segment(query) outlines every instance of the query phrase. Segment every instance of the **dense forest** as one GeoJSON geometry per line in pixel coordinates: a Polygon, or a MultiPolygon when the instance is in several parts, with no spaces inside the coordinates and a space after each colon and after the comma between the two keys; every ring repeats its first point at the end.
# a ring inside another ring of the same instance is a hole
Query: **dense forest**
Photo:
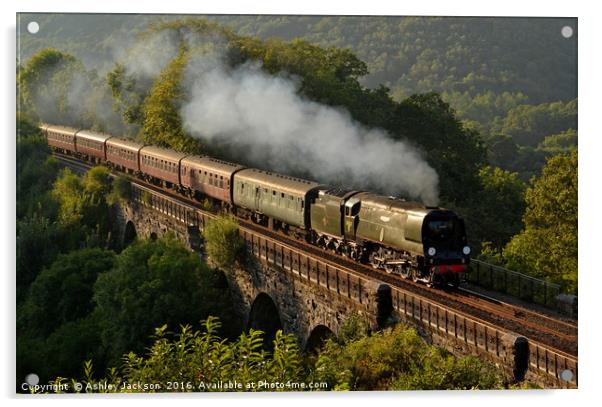
{"type": "MultiPolygon", "coordinates": [[[[87,382],[98,380],[108,368],[111,376],[129,379],[163,377],[157,366],[180,363],[177,368],[192,373],[204,359],[181,360],[178,349],[212,349],[224,362],[214,377],[233,380],[227,369],[243,364],[249,380],[268,373],[284,378],[296,376],[328,382],[331,389],[490,388],[503,386],[504,380],[492,367],[469,358],[459,359],[418,342],[413,331],[403,328],[368,334],[352,319],[353,332],[331,339],[317,356],[301,355],[291,339],[280,335],[272,353],[262,352],[261,333],[242,333],[226,295],[224,277],[169,236],[121,247],[112,234],[109,219],[112,208],[128,196],[128,179],[110,180],[107,168],[99,167],[82,176],[60,169],[35,126],[41,121],[93,128],[192,153],[208,153],[226,159],[304,177],[313,175],[311,168],[276,160],[284,145],[263,148],[261,132],[273,143],[281,133],[289,132],[290,157],[316,153],[301,148],[322,138],[337,140],[339,128],[357,134],[360,155],[372,147],[367,139],[400,149],[405,155],[380,160],[389,168],[406,157],[436,174],[436,181],[419,171],[415,180],[399,186],[402,195],[412,199],[433,198],[419,186],[430,181],[437,188],[439,203],[463,215],[475,255],[562,285],[565,292],[577,293],[577,156],[576,41],[560,37],[560,27],[576,21],[556,19],[368,18],[214,16],[208,19],[146,16],[36,15],[44,35],[19,34],[17,145],[17,378],[35,370],[44,381],[60,377],[82,377],[83,361],[94,360],[84,368],[87,382]],[[297,129],[273,112],[283,100],[302,113],[297,129]],[[333,125],[335,131],[317,139],[303,129],[322,131],[303,122],[333,125]],[[390,360],[405,361],[388,370],[373,355],[386,353],[390,360]],[[224,105],[238,120],[204,114],[224,105]],[[257,155],[250,145],[258,143],[268,155],[257,155]],[[249,352],[253,360],[236,360],[238,352],[249,352]],[[178,335],[164,331],[190,325],[178,335]],[[249,100],[254,103],[229,104],[231,100],[249,100]],[[241,132],[236,139],[223,136],[241,132]]],[[[236,220],[226,217],[206,230],[207,252],[224,270],[237,261],[236,220]]],[[[357,180],[327,166],[319,168],[331,183],[359,187],[357,180]]],[[[370,189],[387,193],[376,180],[368,179],[370,189]]]]}
{"type": "MultiPolygon", "coordinates": [[[[386,85],[393,100],[400,101],[416,93],[437,92],[455,111],[458,118],[479,131],[491,153],[491,163],[519,173],[525,182],[538,173],[547,159],[555,151],[577,145],[577,45],[576,36],[567,39],[561,36],[560,29],[567,24],[576,29],[576,19],[548,18],[375,17],[279,16],[208,16],[208,20],[219,22],[239,35],[288,41],[299,39],[324,47],[348,48],[366,64],[366,73],[357,79],[370,90],[386,85]]],[[[104,73],[112,68],[112,61],[118,59],[133,42],[136,34],[144,31],[148,23],[157,20],[158,16],[36,15],[43,28],[43,36],[22,36],[21,49],[23,59],[27,59],[41,48],[61,44],[61,49],[77,57],[90,68],[104,73]]],[[[181,17],[173,15],[160,17],[165,21],[172,21],[181,17]]]]}

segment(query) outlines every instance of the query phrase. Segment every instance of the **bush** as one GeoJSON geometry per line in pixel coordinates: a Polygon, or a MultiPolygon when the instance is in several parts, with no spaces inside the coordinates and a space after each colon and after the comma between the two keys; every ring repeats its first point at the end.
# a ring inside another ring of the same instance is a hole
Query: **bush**
{"type": "Polygon", "coordinates": [[[107,198],[107,201],[112,204],[116,204],[122,202],[130,200],[132,196],[132,189],[131,180],[126,175],[120,175],[114,179],[112,185],[112,191],[107,198]]]}
{"type": "Polygon", "coordinates": [[[205,227],[203,231],[203,235],[206,241],[206,253],[218,266],[226,269],[230,268],[238,261],[242,261],[243,250],[245,243],[239,233],[238,224],[236,218],[231,215],[218,215],[215,219],[209,222],[205,227]]]}
{"type": "MultiPolygon", "coordinates": [[[[328,339],[315,364],[312,374],[314,380],[328,382],[330,387],[339,390],[391,390],[450,389],[486,389],[499,387],[500,383],[498,373],[492,366],[473,357],[456,358],[447,351],[425,343],[413,329],[401,324],[392,329],[370,335],[360,334],[353,338],[348,336],[347,340],[328,339]]],[[[344,325],[357,326],[357,321],[352,320],[344,325]]],[[[344,326],[342,332],[358,331],[344,326]]]]}
{"type": "MultiPolygon", "coordinates": [[[[203,323],[203,331],[197,331],[188,326],[182,326],[179,334],[175,335],[167,332],[167,324],[155,330],[154,342],[150,347],[146,356],[139,356],[132,352],[124,356],[124,366],[121,370],[113,368],[109,372],[110,378],[94,380],[91,362],[84,362],[84,378],[80,380],[84,385],[104,382],[117,383],[124,381],[131,383],[160,383],[162,387],[156,391],[193,391],[197,392],[210,391],[290,391],[295,389],[286,387],[275,389],[263,386],[259,388],[259,382],[282,383],[302,381],[301,356],[295,336],[278,331],[274,341],[274,351],[270,353],[262,351],[264,338],[261,331],[252,330],[239,336],[236,340],[228,342],[216,335],[220,325],[218,318],[210,317],[203,323]],[[229,383],[239,383],[241,387],[228,387],[229,383]],[[171,389],[165,387],[167,382],[174,383],[171,389]]],[[[127,392],[146,390],[124,390],[127,392]]]]}

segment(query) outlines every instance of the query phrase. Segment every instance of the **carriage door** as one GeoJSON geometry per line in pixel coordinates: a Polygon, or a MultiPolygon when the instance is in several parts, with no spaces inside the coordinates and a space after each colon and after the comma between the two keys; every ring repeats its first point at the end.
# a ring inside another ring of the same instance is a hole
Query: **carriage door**
{"type": "Polygon", "coordinates": [[[361,203],[359,199],[351,197],[345,204],[344,212],[345,232],[345,238],[355,240],[356,233],[359,222],[359,214],[361,203]]]}
{"type": "Polygon", "coordinates": [[[260,188],[256,186],[255,189],[255,208],[256,210],[260,210],[260,203],[261,195],[260,188]]]}

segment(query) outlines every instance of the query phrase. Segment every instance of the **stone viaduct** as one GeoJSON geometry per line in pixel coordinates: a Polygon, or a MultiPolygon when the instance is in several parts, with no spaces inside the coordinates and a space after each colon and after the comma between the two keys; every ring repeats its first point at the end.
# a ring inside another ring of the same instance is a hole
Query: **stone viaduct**
{"type": "MultiPolygon", "coordinates": [[[[315,259],[299,250],[241,227],[241,234],[246,241],[251,260],[245,268],[225,272],[237,312],[246,327],[264,330],[268,339],[279,329],[297,335],[301,349],[312,349],[329,335],[337,332],[346,318],[353,312],[363,314],[374,328],[388,326],[400,321],[414,326],[427,342],[442,346],[459,355],[474,354],[504,367],[510,376],[520,380],[527,377],[549,387],[576,387],[576,375],[571,384],[559,380],[561,372],[567,368],[577,372],[576,362],[527,340],[452,311],[409,292],[371,279],[324,260],[315,259]]],[[[137,237],[154,238],[170,232],[203,257],[202,228],[212,216],[176,198],[170,197],[140,185],[133,184],[133,195],[130,201],[121,205],[114,214],[116,231],[126,244],[137,237]]]]}

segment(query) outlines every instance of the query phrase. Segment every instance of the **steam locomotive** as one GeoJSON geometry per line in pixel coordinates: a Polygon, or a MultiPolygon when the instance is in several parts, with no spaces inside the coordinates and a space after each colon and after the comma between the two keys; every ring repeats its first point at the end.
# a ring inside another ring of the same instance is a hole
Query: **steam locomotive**
{"type": "Polygon", "coordinates": [[[208,199],[238,216],[303,239],[316,245],[399,276],[432,285],[447,284],[457,286],[469,263],[470,253],[463,220],[452,211],[367,192],[334,188],[315,182],[231,163],[208,156],[196,156],[122,139],[106,134],[43,123],[40,127],[50,147],[54,150],[94,164],[104,164],[116,170],[174,190],[196,200],[208,199]]]}

